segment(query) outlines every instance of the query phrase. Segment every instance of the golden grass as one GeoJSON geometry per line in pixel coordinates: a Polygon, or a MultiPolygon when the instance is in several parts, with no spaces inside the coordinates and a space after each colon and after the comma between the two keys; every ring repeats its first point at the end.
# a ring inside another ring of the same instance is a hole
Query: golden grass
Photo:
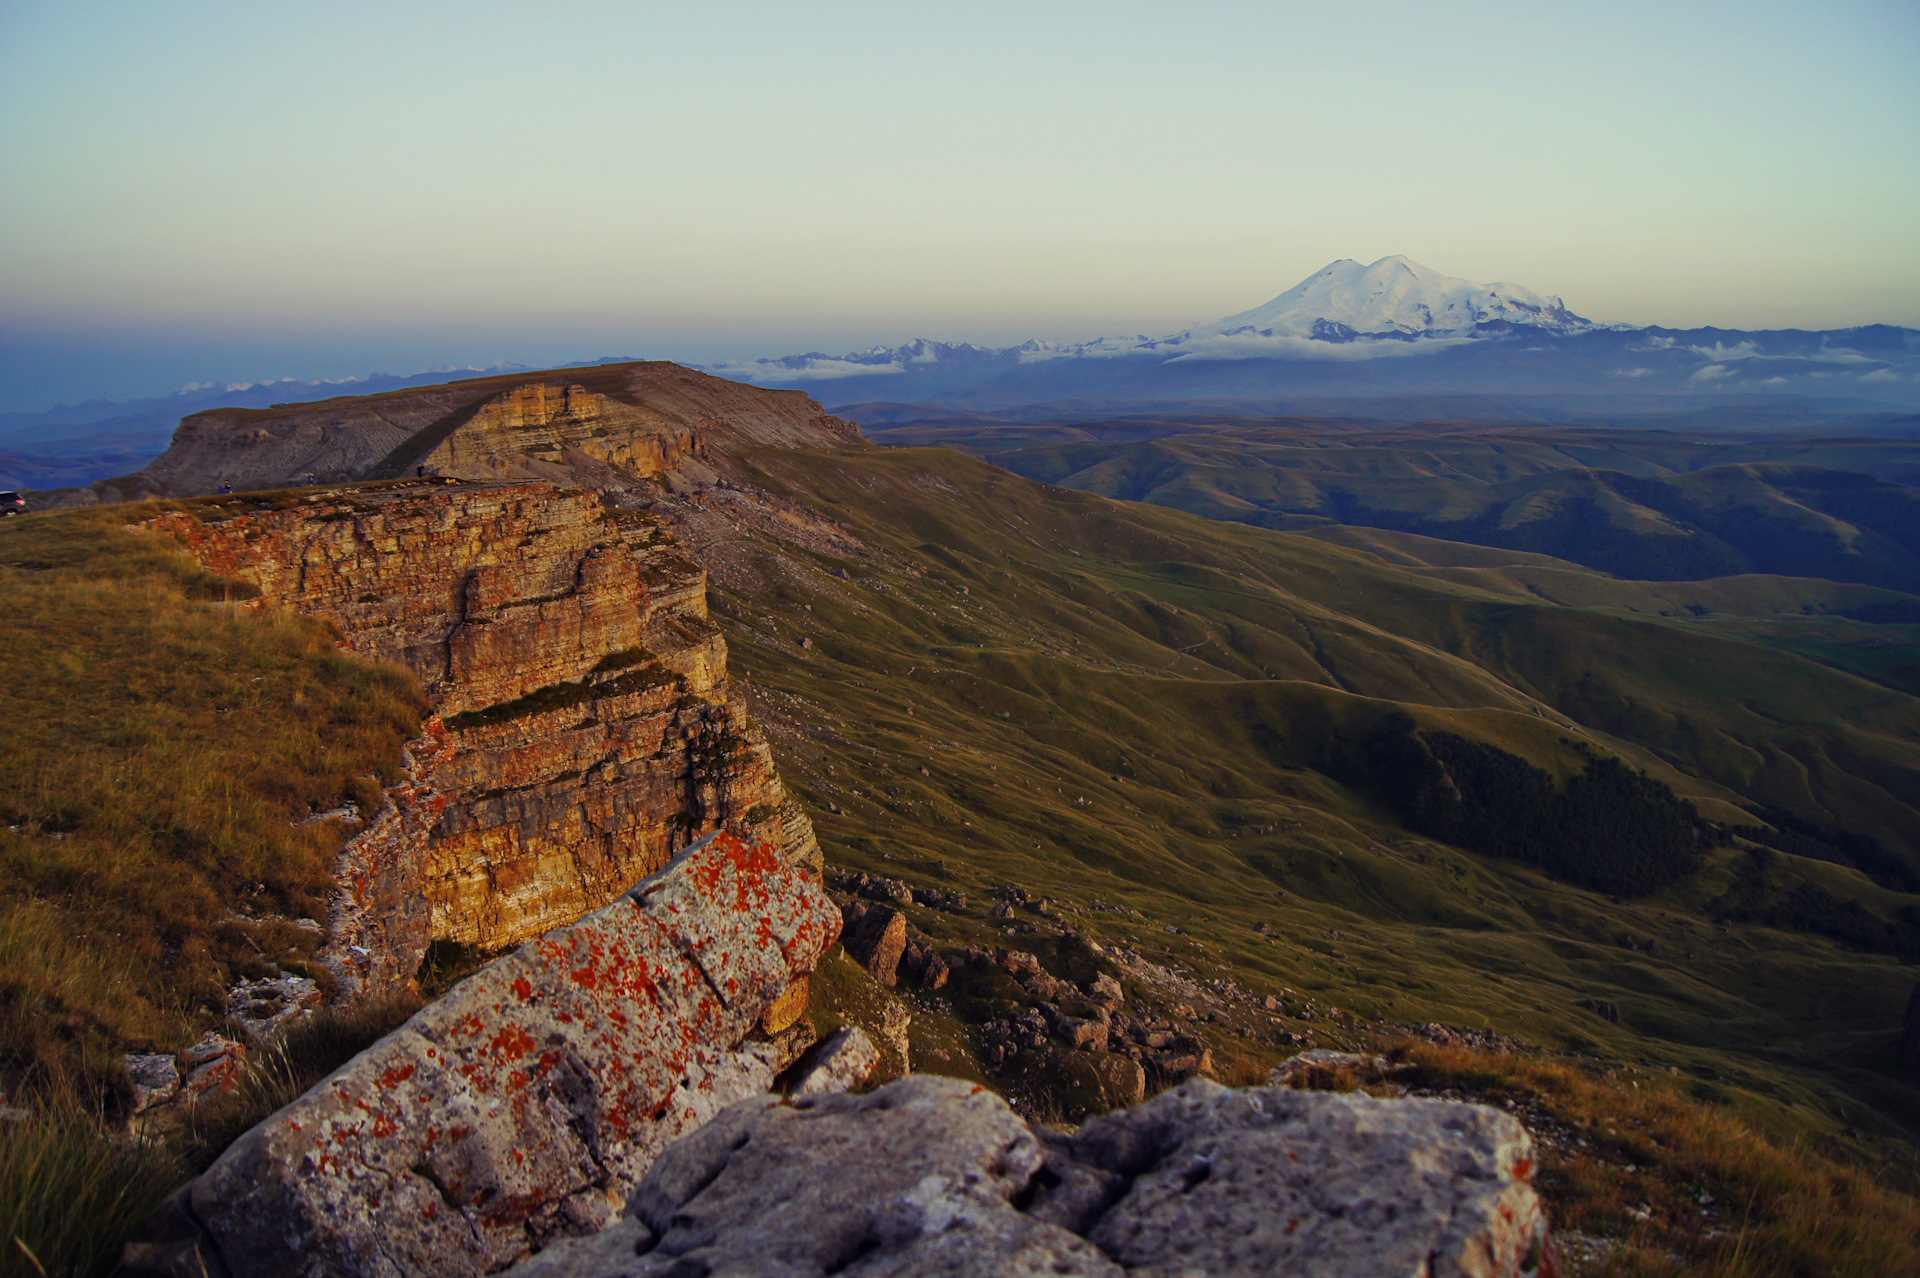
{"type": "Polygon", "coordinates": [[[8,707],[0,720],[0,1077],[9,1092],[78,1099],[109,1110],[124,1091],[118,1053],[131,1048],[178,1049],[223,1018],[225,991],[236,977],[283,969],[323,976],[309,961],[317,938],[291,920],[324,917],[330,873],[343,836],[337,823],[295,824],[350,797],[371,802],[416,728],[425,704],[410,675],[346,657],[318,622],[222,604],[233,585],[208,578],[163,540],[129,532],[124,526],[150,510],[117,507],[15,519],[0,531],[0,703],[8,707]]]}
{"type": "Polygon", "coordinates": [[[1835,1161],[1804,1141],[1778,1142],[1754,1130],[1731,1110],[1692,1099],[1680,1077],[1621,1068],[1599,1075],[1566,1062],[1413,1042],[1400,1044],[1390,1054],[1414,1068],[1402,1080],[1423,1091],[1454,1094],[1512,1109],[1541,1142],[1538,1185],[1557,1234],[1609,1240],[1597,1256],[1567,1268],[1595,1276],[1707,1275],[1716,1278],[1909,1278],[1920,1270],[1920,1201],[1879,1184],[1867,1171],[1835,1161]]]}

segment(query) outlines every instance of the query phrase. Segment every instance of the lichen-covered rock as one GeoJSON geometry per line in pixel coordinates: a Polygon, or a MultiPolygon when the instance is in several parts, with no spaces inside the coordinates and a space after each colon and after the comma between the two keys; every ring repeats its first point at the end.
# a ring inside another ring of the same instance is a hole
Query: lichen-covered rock
{"type": "Polygon", "coordinates": [[[635,1192],[625,1221],[600,1238],[569,1241],[512,1270],[512,1278],[680,1278],[817,1278],[821,1275],[977,1278],[1049,1273],[1141,1278],[1262,1278],[1279,1274],[1326,1278],[1534,1278],[1547,1264],[1545,1221],[1530,1185],[1532,1143],[1516,1121],[1484,1106],[1266,1088],[1235,1092],[1201,1080],[1130,1111],[1089,1122],[1076,1136],[1028,1128],[995,1096],[961,1080],[919,1076],[863,1095],[744,1102],[663,1153],[635,1192]]]}
{"type": "Polygon", "coordinates": [[[726,1106],[770,1086],[778,1053],[769,1043],[743,1042],[770,1004],[816,963],[838,931],[838,912],[811,879],[769,846],[721,833],[705,838],[616,902],[482,970],[300,1098],[244,1135],[191,1187],[188,1203],[233,1278],[326,1273],[464,1278],[501,1268],[549,1238],[593,1232],[607,1225],[658,1151],[726,1106]]]}

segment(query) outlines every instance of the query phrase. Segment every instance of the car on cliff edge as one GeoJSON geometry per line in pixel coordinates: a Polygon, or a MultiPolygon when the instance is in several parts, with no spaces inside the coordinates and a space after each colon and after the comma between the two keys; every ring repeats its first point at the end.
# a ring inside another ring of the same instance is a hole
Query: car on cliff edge
{"type": "Polygon", "coordinates": [[[25,513],[27,506],[24,496],[18,491],[6,490],[0,492],[0,516],[11,516],[25,513]]]}

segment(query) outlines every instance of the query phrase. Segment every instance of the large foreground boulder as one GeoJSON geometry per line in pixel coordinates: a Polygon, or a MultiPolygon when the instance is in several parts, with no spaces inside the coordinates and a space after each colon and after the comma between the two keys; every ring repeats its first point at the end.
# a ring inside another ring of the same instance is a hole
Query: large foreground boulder
{"type": "Polygon", "coordinates": [[[245,1134],[191,1186],[184,1204],[210,1243],[197,1257],[237,1278],[295,1275],[462,1278],[494,1272],[556,1237],[598,1231],[612,1221],[660,1150],[738,1100],[768,1090],[774,1073],[775,1048],[746,1038],[767,1009],[814,965],[839,932],[839,912],[814,882],[771,847],[720,832],[694,845],[622,898],[479,972],[297,1100],[245,1134]]]}
{"type": "Polygon", "coordinates": [[[1199,1078],[1138,1108],[1094,1120],[1073,1137],[1031,1128],[990,1092],[964,1081],[917,1075],[861,1096],[747,1100],[661,1155],[632,1198],[628,1218],[598,1237],[562,1242],[514,1268],[511,1278],[766,1278],[1077,1275],[1105,1278],[1234,1278],[1281,1274],[1328,1278],[1527,1278],[1547,1271],[1546,1222],[1532,1189],[1533,1143],[1515,1119],[1488,1107],[1436,1100],[1392,1100],[1273,1087],[1235,1091],[1199,1078]]]}

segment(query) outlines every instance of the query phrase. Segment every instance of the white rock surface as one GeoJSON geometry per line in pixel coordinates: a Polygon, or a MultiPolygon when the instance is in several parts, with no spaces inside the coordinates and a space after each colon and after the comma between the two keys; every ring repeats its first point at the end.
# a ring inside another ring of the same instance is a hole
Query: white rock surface
{"type": "Polygon", "coordinates": [[[849,1091],[865,1082],[882,1059],[879,1050],[859,1026],[846,1026],[835,1032],[818,1050],[813,1059],[795,1081],[788,1094],[793,1098],[824,1095],[849,1091]]]}
{"type": "Polygon", "coordinates": [[[618,1232],[563,1244],[511,1271],[512,1278],[818,1278],[822,1275],[972,1278],[1049,1274],[1144,1278],[1360,1278],[1534,1278],[1546,1262],[1546,1223],[1531,1187],[1532,1141],[1513,1118],[1484,1106],[1266,1088],[1235,1091],[1198,1079],[1132,1110],[1095,1120],[1073,1136],[1028,1128],[997,1096],[962,1080],[916,1075],[862,1096],[838,1095],[785,1104],[762,1097],[736,1107],[663,1153],[637,1190],[618,1232]]]}

